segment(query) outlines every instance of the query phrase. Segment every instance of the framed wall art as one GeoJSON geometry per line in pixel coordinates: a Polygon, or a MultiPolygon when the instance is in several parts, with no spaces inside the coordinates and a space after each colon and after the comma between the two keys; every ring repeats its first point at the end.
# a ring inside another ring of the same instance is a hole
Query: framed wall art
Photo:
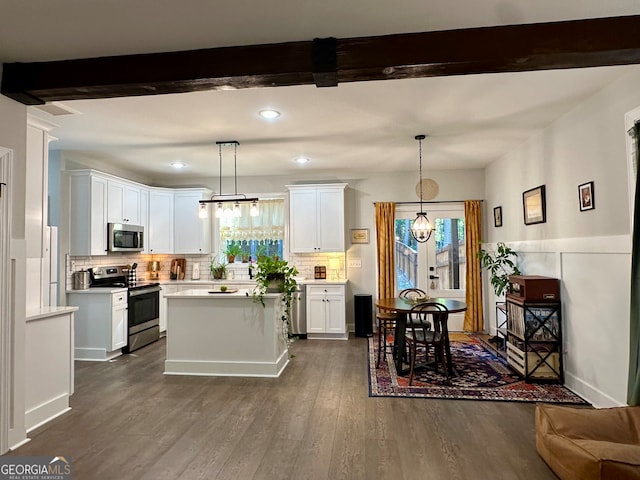
{"type": "Polygon", "coordinates": [[[590,210],[595,208],[594,197],[594,183],[595,182],[591,181],[578,186],[578,191],[579,203],[580,211],[590,210]]]}
{"type": "Polygon", "coordinates": [[[541,223],[546,223],[546,210],[545,185],[542,185],[523,192],[523,207],[524,221],[525,225],[529,225],[541,223]]]}
{"type": "Polygon", "coordinates": [[[369,229],[351,229],[351,244],[369,244],[369,229]]]}
{"type": "Polygon", "coordinates": [[[498,207],[494,207],[493,211],[494,219],[494,227],[502,227],[503,223],[502,222],[502,207],[500,206],[496,206],[498,207]]]}

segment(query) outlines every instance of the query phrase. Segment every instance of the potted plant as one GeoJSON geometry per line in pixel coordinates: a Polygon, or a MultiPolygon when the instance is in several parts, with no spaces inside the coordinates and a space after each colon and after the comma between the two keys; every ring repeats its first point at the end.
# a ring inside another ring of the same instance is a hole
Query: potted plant
{"type": "Polygon", "coordinates": [[[511,275],[520,275],[520,272],[515,262],[517,255],[515,251],[500,241],[497,245],[497,251],[493,252],[482,249],[477,253],[481,262],[481,266],[489,271],[491,283],[494,289],[496,296],[501,296],[507,287],[509,282],[508,277],[511,275]]]}
{"type": "Polygon", "coordinates": [[[262,244],[257,247],[256,252],[257,260],[259,261],[262,259],[266,258],[268,253],[268,249],[266,244],[262,244]]]}
{"type": "Polygon", "coordinates": [[[227,246],[225,253],[227,255],[227,259],[228,263],[234,263],[235,261],[235,257],[241,254],[241,248],[239,244],[233,243],[229,243],[227,246]]]}
{"type": "MultiPolygon", "coordinates": [[[[274,257],[270,257],[262,256],[257,263],[257,271],[254,277],[257,284],[253,293],[254,301],[258,302],[265,306],[263,296],[267,293],[283,293],[284,312],[282,316],[283,322],[288,326],[288,322],[292,303],[297,285],[295,277],[298,273],[297,269],[293,266],[289,265],[287,261],[278,259],[274,257]]],[[[284,329],[286,335],[288,328],[284,329]]]]}
{"type": "Polygon", "coordinates": [[[220,262],[214,258],[211,261],[210,266],[210,270],[212,275],[214,279],[222,279],[225,277],[226,269],[226,264],[220,262]]]}

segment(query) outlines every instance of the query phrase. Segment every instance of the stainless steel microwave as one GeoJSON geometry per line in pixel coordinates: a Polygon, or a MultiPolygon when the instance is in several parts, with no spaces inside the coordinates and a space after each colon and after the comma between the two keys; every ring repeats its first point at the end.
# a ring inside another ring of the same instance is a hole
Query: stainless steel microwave
{"type": "Polygon", "coordinates": [[[139,252],[144,250],[144,226],[116,223],[108,223],[108,251],[117,252],[139,252]]]}

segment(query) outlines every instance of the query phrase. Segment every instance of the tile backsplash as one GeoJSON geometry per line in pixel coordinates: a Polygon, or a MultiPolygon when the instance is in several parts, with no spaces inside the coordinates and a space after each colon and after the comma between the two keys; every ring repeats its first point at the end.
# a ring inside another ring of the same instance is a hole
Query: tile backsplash
{"type": "MultiPolygon", "coordinates": [[[[137,281],[148,280],[149,274],[148,266],[151,261],[160,261],[159,281],[169,280],[171,261],[177,258],[186,258],[186,264],[185,279],[192,279],[193,266],[196,262],[200,264],[200,279],[206,280],[210,278],[209,266],[211,259],[211,255],[194,255],[176,254],[158,255],[127,253],[98,256],[68,256],[65,269],[66,289],[73,289],[72,272],[99,266],[124,265],[137,263],[137,281]]],[[[311,253],[309,254],[290,254],[289,263],[296,266],[300,276],[309,279],[314,279],[314,267],[319,264],[327,267],[327,280],[344,279],[346,274],[344,253],[311,253]]],[[[248,265],[238,262],[228,269],[230,276],[237,280],[244,280],[249,278],[248,271],[248,265]]]]}
{"type": "Polygon", "coordinates": [[[296,266],[300,276],[309,279],[314,279],[314,267],[318,265],[326,266],[327,280],[341,280],[346,278],[345,257],[345,253],[310,253],[308,254],[290,254],[290,263],[296,266]]]}
{"type": "Polygon", "coordinates": [[[209,266],[211,259],[211,255],[200,255],[170,254],[162,255],[156,254],[152,255],[148,254],[122,253],[124,254],[112,254],[101,256],[68,256],[66,264],[66,281],[67,289],[72,288],[72,272],[100,266],[123,265],[137,263],[137,281],[149,280],[149,262],[154,261],[160,262],[159,279],[161,281],[169,280],[171,263],[173,259],[180,258],[186,259],[185,279],[192,279],[193,266],[196,262],[200,264],[200,279],[209,279],[209,266]]]}

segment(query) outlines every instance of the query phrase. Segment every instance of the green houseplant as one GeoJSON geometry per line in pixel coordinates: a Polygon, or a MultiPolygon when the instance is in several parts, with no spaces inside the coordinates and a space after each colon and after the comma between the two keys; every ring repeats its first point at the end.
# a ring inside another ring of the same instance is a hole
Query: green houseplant
{"type": "Polygon", "coordinates": [[[502,242],[498,242],[496,251],[490,251],[482,249],[478,252],[482,268],[487,269],[490,275],[490,280],[496,296],[501,296],[507,287],[509,282],[508,277],[511,275],[520,275],[520,272],[515,262],[517,255],[515,251],[502,242]]]}
{"type": "Polygon", "coordinates": [[[210,270],[212,275],[214,279],[223,279],[225,275],[226,271],[226,264],[218,261],[217,259],[213,258],[210,264],[210,270]]]}
{"type": "Polygon", "coordinates": [[[235,257],[241,254],[242,251],[240,245],[235,243],[229,243],[227,246],[225,253],[227,255],[227,259],[228,263],[234,263],[235,261],[235,257]]]}
{"type": "MultiPolygon", "coordinates": [[[[297,285],[295,278],[299,271],[293,266],[289,265],[287,261],[273,257],[261,256],[256,264],[257,270],[254,276],[257,285],[253,293],[254,301],[260,303],[265,306],[263,297],[267,293],[283,293],[284,311],[282,317],[283,322],[288,326],[290,311],[297,285]]],[[[286,327],[285,334],[288,330],[286,327]]]]}
{"type": "Polygon", "coordinates": [[[256,254],[258,262],[259,261],[267,257],[268,249],[266,244],[262,244],[257,247],[256,254]]]}

